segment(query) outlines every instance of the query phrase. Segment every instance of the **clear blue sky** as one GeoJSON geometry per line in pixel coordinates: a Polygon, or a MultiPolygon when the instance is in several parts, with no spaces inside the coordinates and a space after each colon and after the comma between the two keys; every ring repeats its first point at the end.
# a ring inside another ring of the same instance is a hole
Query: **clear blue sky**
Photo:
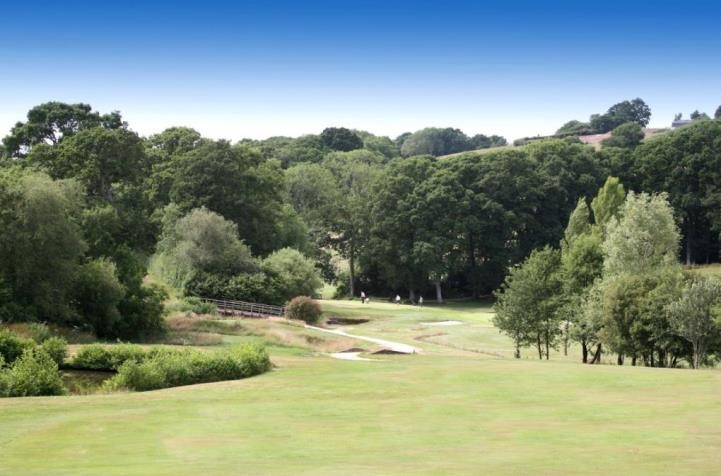
{"type": "Polygon", "coordinates": [[[50,100],[89,103],[102,112],[119,109],[134,130],[147,135],[177,124],[194,127],[207,136],[234,139],[318,132],[327,126],[345,126],[393,136],[426,126],[454,126],[468,133],[502,134],[509,138],[550,133],[568,119],[584,120],[620,100],[641,97],[653,108],[652,126],[667,126],[676,112],[688,113],[696,109],[712,114],[721,101],[721,1],[632,1],[574,2],[534,1],[361,1],[169,2],[70,2],[20,1],[3,4],[0,31],[0,133],[2,137],[33,105],[50,100]]]}

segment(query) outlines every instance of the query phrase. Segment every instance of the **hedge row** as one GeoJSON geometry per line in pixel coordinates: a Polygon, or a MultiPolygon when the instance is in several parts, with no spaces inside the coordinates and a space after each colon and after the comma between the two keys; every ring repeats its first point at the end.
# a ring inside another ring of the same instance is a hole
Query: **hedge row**
{"type": "Polygon", "coordinates": [[[181,351],[162,349],[156,352],[146,354],[145,359],[128,359],[118,369],[118,373],[105,384],[108,389],[125,389],[139,391],[144,391],[186,385],[247,378],[270,370],[272,365],[268,355],[262,346],[252,345],[235,346],[228,350],[216,352],[204,352],[192,350],[181,351]]]}

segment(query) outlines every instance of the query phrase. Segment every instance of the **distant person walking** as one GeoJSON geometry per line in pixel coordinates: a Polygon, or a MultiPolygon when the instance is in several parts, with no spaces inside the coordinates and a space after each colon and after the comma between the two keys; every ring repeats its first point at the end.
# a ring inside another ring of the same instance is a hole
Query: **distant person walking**
{"type": "Polygon", "coordinates": [[[360,294],[362,302],[363,303],[367,302],[366,301],[366,296],[364,291],[361,291],[361,296],[360,294]]]}
{"type": "Polygon", "coordinates": [[[396,304],[400,304],[401,303],[401,299],[400,295],[397,294],[395,298],[395,302],[396,304]]]}

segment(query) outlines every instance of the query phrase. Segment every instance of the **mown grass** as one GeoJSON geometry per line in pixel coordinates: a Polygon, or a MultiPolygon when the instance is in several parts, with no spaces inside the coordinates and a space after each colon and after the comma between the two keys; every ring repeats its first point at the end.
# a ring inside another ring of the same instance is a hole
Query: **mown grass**
{"type": "Polygon", "coordinates": [[[559,474],[715,474],[721,444],[721,382],[716,371],[687,371],[603,366],[587,367],[562,363],[481,359],[467,356],[388,356],[380,362],[350,362],[319,358],[295,359],[269,374],[245,380],[137,394],[5,400],[0,403],[2,430],[0,437],[0,474],[340,474],[559,474]]]}
{"type": "MultiPolygon", "coordinates": [[[[585,366],[555,354],[551,362],[503,357],[511,343],[490,326],[492,311],[489,304],[460,303],[442,307],[417,308],[383,303],[322,302],[327,315],[368,318],[368,323],[346,326],[350,332],[412,343],[424,349],[422,355],[374,356],[375,362],[338,361],[294,346],[270,348],[277,370],[245,380],[169,389],[156,392],[6,400],[0,402],[0,474],[173,474],[535,474],[718,474],[718,453],[721,446],[721,372],[714,370],[699,371],[609,366],[585,366]],[[427,328],[422,321],[460,320],[461,326],[427,328]],[[448,346],[417,339],[418,335],[444,333],[448,346]],[[501,356],[460,350],[466,344],[483,350],[498,349],[501,356]]],[[[240,323],[210,324],[215,332],[231,329],[223,339],[264,339],[275,326],[296,327],[269,321],[251,321],[268,329],[245,332],[246,320],[240,323]]],[[[297,326],[297,333],[310,332],[297,326]]]]}
{"type": "MultiPolygon", "coordinates": [[[[359,301],[322,301],[323,310],[327,317],[337,316],[346,318],[369,319],[367,323],[344,327],[356,333],[380,337],[386,337],[391,340],[422,346],[426,352],[438,354],[459,353],[473,353],[492,358],[513,358],[514,350],[512,340],[499,332],[492,324],[494,313],[491,301],[464,301],[448,303],[444,305],[427,304],[422,307],[409,305],[399,305],[383,302],[373,302],[361,305],[359,301]],[[450,326],[435,326],[426,324],[446,320],[462,321],[462,325],[450,326]]],[[[551,351],[551,358],[573,361],[580,361],[580,348],[571,345],[568,355],[564,355],[560,347],[551,351]]],[[[536,348],[522,348],[522,358],[537,359],[536,348]]]]}

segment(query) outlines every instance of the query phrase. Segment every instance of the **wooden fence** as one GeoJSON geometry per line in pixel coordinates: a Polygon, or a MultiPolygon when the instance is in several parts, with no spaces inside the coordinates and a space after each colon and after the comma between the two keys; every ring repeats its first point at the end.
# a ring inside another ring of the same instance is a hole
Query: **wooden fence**
{"type": "Polygon", "coordinates": [[[273,316],[284,316],[286,307],[265,304],[231,300],[204,298],[200,298],[205,302],[210,303],[216,306],[219,313],[221,314],[233,316],[255,317],[259,318],[273,316]]]}

